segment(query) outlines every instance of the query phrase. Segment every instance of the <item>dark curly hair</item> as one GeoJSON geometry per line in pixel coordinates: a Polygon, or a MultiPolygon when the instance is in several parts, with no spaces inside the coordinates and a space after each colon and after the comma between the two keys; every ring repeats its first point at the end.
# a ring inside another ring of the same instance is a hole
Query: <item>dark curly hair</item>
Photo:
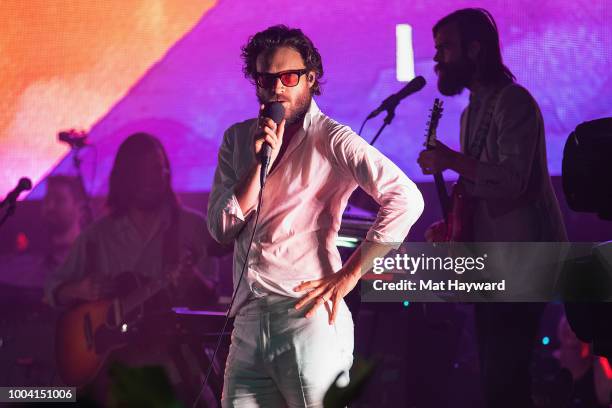
{"type": "Polygon", "coordinates": [[[300,29],[294,28],[290,28],[284,25],[275,25],[250,37],[246,45],[241,48],[241,56],[244,61],[243,72],[246,78],[254,79],[256,72],[256,61],[258,56],[263,52],[268,53],[279,47],[287,46],[293,48],[300,53],[306,68],[310,71],[314,71],[316,75],[313,87],[311,88],[314,95],[321,95],[321,79],[324,73],[320,54],[312,42],[300,29]]]}

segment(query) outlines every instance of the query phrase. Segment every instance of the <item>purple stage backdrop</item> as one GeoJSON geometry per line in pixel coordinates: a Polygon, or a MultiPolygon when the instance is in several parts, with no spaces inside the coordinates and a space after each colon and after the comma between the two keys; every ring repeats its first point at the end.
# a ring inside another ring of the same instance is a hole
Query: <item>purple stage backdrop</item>
{"type": "MultiPolygon", "coordinates": [[[[500,30],[505,62],[539,102],[545,118],[548,143],[548,159],[552,174],[560,174],[562,149],[566,137],[580,122],[612,114],[612,7],[608,1],[497,0],[484,2],[464,1],[323,1],[293,2],[232,0],[219,2],[143,76],[115,106],[92,127],[89,137],[98,149],[85,151],[83,165],[87,187],[96,195],[105,194],[112,160],[120,142],[131,132],[146,131],[159,136],[169,152],[174,174],[174,186],[179,192],[209,191],[223,132],[231,124],[254,116],[258,109],[253,86],[241,74],[240,48],[250,35],[271,25],[281,23],[301,28],[310,36],[321,52],[325,69],[323,94],[316,100],[325,113],[357,130],[364,117],[387,96],[405,85],[396,79],[396,25],[409,24],[412,29],[415,74],[426,77],[428,84],[423,91],[404,100],[397,110],[395,120],[375,145],[415,180],[426,180],[414,162],[422,146],[427,115],[434,98],[438,96],[432,59],[434,52],[431,28],[437,20],[457,8],[475,6],[486,7],[494,14],[500,30]]],[[[438,132],[440,139],[457,147],[459,115],[466,104],[468,94],[444,99],[446,107],[438,132]]],[[[363,136],[370,141],[382,120],[382,115],[366,125],[363,136]]],[[[65,158],[53,172],[71,173],[71,160],[65,158]]],[[[40,197],[42,188],[38,187],[31,197],[40,197]]]]}

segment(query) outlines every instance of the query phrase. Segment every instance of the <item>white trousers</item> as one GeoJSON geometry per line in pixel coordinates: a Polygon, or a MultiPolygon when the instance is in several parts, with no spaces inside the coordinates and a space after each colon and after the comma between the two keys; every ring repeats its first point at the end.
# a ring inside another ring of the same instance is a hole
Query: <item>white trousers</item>
{"type": "Polygon", "coordinates": [[[354,329],[351,313],[342,300],[334,325],[329,325],[327,308],[320,306],[313,317],[305,318],[308,307],[298,311],[293,308],[298,299],[275,295],[268,295],[251,301],[242,307],[235,319],[230,348],[225,369],[222,408],[233,408],[322,407],[323,396],[339,374],[344,372],[339,382],[348,383],[348,373],[353,361],[354,329]]]}

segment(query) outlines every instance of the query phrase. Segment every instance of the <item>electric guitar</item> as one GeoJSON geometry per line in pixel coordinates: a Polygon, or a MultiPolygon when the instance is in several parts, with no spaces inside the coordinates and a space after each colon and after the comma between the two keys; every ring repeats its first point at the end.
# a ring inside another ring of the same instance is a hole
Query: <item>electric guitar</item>
{"type": "MultiPolygon", "coordinates": [[[[462,242],[471,240],[471,231],[469,227],[471,224],[471,216],[473,208],[473,202],[469,197],[461,180],[454,184],[451,195],[448,194],[442,172],[438,172],[433,175],[440,204],[446,226],[446,234],[445,241],[453,241],[462,242]]],[[[435,148],[437,137],[437,129],[443,110],[443,102],[436,98],[433,105],[427,124],[425,147],[429,149],[435,148]]]]}
{"type": "Polygon", "coordinates": [[[130,343],[134,329],[139,321],[143,319],[144,313],[143,305],[148,300],[175,281],[179,273],[187,266],[192,264],[192,260],[184,257],[177,266],[163,277],[143,285],[131,273],[124,273],[112,281],[122,281],[118,286],[123,287],[123,292],[112,298],[89,302],[78,305],[62,314],[57,323],[55,349],[59,375],[65,383],[77,387],[87,384],[97,375],[111,351],[125,346],[130,343]],[[134,277],[131,285],[126,282],[129,276],[134,277]],[[129,286],[137,287],[129,292],[124,289],[129,286]]]}

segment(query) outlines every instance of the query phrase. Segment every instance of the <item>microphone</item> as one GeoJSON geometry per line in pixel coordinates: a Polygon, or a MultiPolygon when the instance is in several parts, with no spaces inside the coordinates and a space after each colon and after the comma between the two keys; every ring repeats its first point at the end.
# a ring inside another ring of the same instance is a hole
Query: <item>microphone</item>
{"type": "MultiPolygon", "coordinates": [[[[278,125],[283,119],[285,114],[285,110],[283,105],[279,102],[270,102],[265,105],[261,115],[262,117],[266,117],[271,119],[278,125]]],[[[263,187],[265,183],[271,158],[272,148],[270,144],[264,141],[260,155],[262,166],[260,177],[261,185],[263,187]]]]}
{"type": "Polygon", "coordinates": [[[18,184],[6,197],[0,204],[0,208],[5,207],[3,206],[7,205],[11,206],[15,204],[19,195],[24,191],[31,190],[32,186],[32,181],[28,178],[24,177],[19,180],[18,184]]]}
{"type": "Polygon", "coordinates": [[[407,84],[399,91],[386,98],[379,107],[370,113],[366,120],[372,119],[384,111],[389,111],[394,109],[400,102],[402,100],[408,96],[419,91],[426,85],[426,81],[423,76],[417,76],[407,84]]]}

